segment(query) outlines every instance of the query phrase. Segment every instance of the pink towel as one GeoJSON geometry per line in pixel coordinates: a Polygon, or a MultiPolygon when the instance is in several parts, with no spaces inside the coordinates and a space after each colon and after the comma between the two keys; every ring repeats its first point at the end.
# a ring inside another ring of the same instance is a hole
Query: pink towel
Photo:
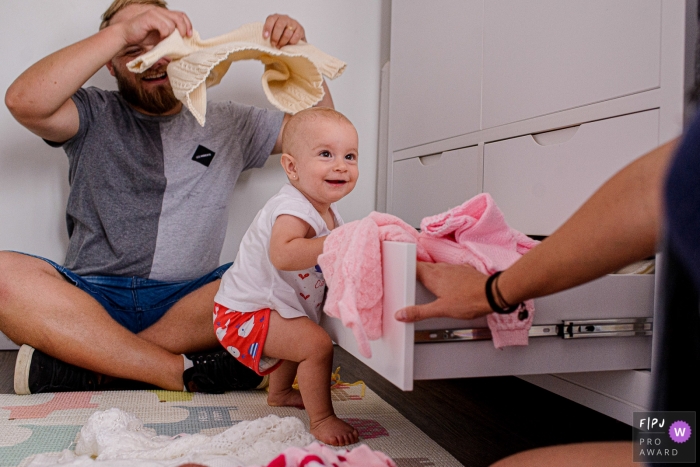
{"type": "MultiPolygon", "coordinates": [[[[444,213],[424,218],[421,222],[421,231],[418,242],[424,246],[435,262],[444,262],[454,264],[469,264],[482,273],[490,275],[497,271],[506,269],[525,253],[539,243],[508,226],[503,215],[489,194],[483,193],[444,213]]],[[[531,299],[525,302],[528,316],[522,320],[518,319],[518,312],[505,315],[492,313],[487,316],[487,321],[492,333],[495,348],[513,345],[527,345],[529,331],[534,313],[534,304],[531,299]]]]}
{"type": "MultiPolygon", "coordinates": [[[[350,222],[334,230],[325,241],[323,254],[319,256],[318,262],[328,286],[328,290],[324,310],[329,316],[340,318],[344,326],[351,329],[357,341],[360,353],[367,358],[371,358],[371,349],[368,340],[376,340],[382,336],[382,311],[383,283],[381,261],[381,241],[386,240],[416,243],[418,236],[416,230],[397,217],[381,213],[373,212],[367,217],[357,221],[350,222]]],[[[424,248],[418,247],[418,258],[424,261],[431,261],[424,248]]]]}
{"type": "Polygon", "coordinates": [[[368,339],[376,340],[382,335],[381,322],[381,314],[376,312],[377,308],[381,311],[383,291],[380,246],[378,227],[370,216],[361,220],[350,222],[333,230],[324,243],[323,254],[318,257],[318,263],[323,273],[328,289],[324,310],[329,316],[340,318],[344,326],[351,329],[358,343],[360,352],[364,357],[372,357],[368,339]]]}
{"type": "Polygon", "coordinates": [[[421,222],[421,231],[419,242],[423,243],[435,261],[456,264],[468,263],[484,274],[491,274],[497,271],[506,269],[522,255],[538,243],[525,235],[509,227],[502,214],[489,194],[483,193],[472,198],[461,205],[441,214],[424,218],[421,222]]]}
{"type": "Polygon", "coordinates": [[[395,462],[385,454],[379,451],[374,451],[366,445],[361,445],[349,451],[342,449],[335,450],[318,443],[313,443],[304,448],[291,447],[286,449],[277,457],[268,463],[266,467],[396,467],[395,462]]]}
{"type": "MultiPolygon", "coordinates": [[[[318,260],[329,288],[324,310],[329,315],[341,319],[343,325],[351,329],[358,343],[360,353],[367,358],[372,357],[369,341],[378,339],[382,333],[382,300],[383,296],[381,250],[381,242],[385,240],[416,243],[418,261],[470,264],[482,273],[489,274],[508,267],[538,242],[507,226],[502,214],[488,194],[480,194],[448,212],[425,218],[421,223],[421,233],[395,216],[374,212],[362,220],[351,222],[334,230],[325,241],[323,253],[318,260]]],[[[518,313],[503,315],[492,313],[487,318],[496,349],[511,345],[526,345],[534,311],[532,300],[525,303],[529,315],[523,320],[518,319],[518,313]]]]}

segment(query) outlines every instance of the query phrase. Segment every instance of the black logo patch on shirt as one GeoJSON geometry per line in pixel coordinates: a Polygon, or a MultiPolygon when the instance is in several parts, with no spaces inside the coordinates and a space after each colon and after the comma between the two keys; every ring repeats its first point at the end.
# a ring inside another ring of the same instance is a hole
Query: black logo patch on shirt
{"type": "Polygon", "coordinates": [[[209,166],[215,155],[215,152],[199,144],[191,160],[198,162],[207,167],[209,166]]]}

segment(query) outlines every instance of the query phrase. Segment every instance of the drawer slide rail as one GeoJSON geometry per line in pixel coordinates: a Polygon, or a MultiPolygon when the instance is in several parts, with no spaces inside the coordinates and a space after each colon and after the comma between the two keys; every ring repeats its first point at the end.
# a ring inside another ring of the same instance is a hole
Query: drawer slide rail
{"type": "MultiPolygon", "coordinates": [[[[618,318],[616,319],[575,320],[563,320],[559,323],[546,325],[533,325],[529,331],[529,337],[556,337],[567,339],[651,336],[653,329],[653,318],[618,318]]],[[[454,329],[423,330],[415,331],[414,343],[427,343],[484,340],[492,340],[491,330],[487,327],[454,329]]]]}

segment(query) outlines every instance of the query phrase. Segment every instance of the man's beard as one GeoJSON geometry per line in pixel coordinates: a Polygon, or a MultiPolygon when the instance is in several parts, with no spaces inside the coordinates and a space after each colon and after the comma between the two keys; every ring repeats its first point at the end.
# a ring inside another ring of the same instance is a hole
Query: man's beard
{"type": "Polygon", "coordinates": [[[137,108],[152,114],[162,114],[171,110],[177,106],[179,102],[173,93],[171,88],[166,86],[159,86],[153,91],[149,92],[140,87],[132,85],[125,76],[124,76],[114,68],[114,73],[116,78],[119,91],[122,96],[128,103],[137,108]]]}

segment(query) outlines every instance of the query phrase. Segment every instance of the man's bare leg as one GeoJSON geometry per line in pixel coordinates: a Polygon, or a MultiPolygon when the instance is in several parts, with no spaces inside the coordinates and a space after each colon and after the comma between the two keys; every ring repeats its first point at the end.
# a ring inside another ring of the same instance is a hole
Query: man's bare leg
{"type": "Polygon", "coordinates": [[[213,321],[214,305],[214,298],[221,280],[216,280],[190,293],[173,306],[163,317],[151,326],[139,333],[138,337],[174,353],[190,354],[197,351],[196,355],[189,355],[195,368],[187,374],[185,383],[190,391],[212,392],[217,393],[232,390],[240,390],[265,387],[267,380],[261,377],[236,360],[222,347],[215,334],[213,321]]]}
{"type": "MultiPolygon", "coordinates": [[[[17,344],[27,344],[62,361],[105,375],[146,382],[169,390],[182,390],[183,358],[135,335],[114,321],[96,300],[67,281],[45,261],[18,253],[0,252],[0,322],[4,333],[17,344]]],[[[192,329],[186,324],[179,327],[179,331],[187,335],[192,329]]]]}
{"type": "Polygon", "coordinates": [[[172,353],[179,354],[194,352],[222,347],[215,335],[213,321],[214,297],[218,290],[220,279],[205,285],[185,296],[178,302],[158,321],[146,329],[138,333],[138,337],[158,346],[172,353]]]}

